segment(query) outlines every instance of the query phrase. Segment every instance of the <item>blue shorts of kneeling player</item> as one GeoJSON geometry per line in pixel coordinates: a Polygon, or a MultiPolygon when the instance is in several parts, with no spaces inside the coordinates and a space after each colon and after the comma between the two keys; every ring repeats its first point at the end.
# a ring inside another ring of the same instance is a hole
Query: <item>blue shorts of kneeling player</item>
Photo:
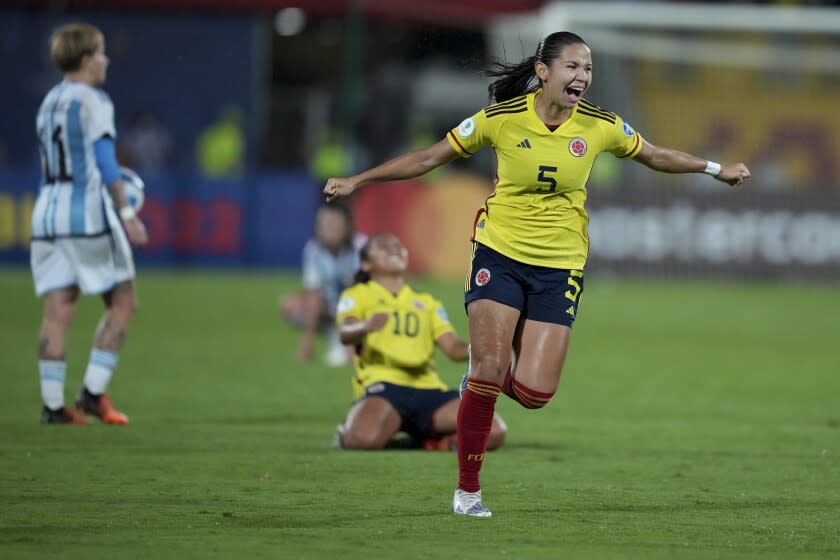
{"type": "Polygon", "coordinates": [[[374,396],[383,398],[391,404],[403,420],[400,430],[421,441],[427,439],[439,438],[443,435],[434,430],[433,414],[450,401],[460,398],[457,390],[421,389],[407,387],[385,382],[379,382],[369,385],[365,390],[365,398],[374,396]]]}

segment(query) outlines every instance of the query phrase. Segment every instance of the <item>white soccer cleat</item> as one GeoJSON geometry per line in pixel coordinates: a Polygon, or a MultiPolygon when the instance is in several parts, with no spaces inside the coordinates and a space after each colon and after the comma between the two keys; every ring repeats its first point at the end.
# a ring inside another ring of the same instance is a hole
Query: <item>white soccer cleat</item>
{"type": "Polygon", "coordinates": [[[452,512],[459,515],[465,515],[479,517],[492,517],[492,512],[484,506],[481,500],[481,490],[474,493],[467,492],[459,488],[455,490],[452,507],[452,512]]]}
{"type": "Polygon", "coordinates": [[[460,383],[459,388],[459,395],[462,399],[467,390],[467,386],[469,379],[469,368],[464,374],[460,383]]]}
{"type": "Polygon", "coordinates": [[[468,365],[467,369],[462,378],[461,382],[459,386],[459,395],[462,399],[467,389],[467,385],[469,378],[470,374],[471,352],[471,345],[468,345],[468,365]]]}

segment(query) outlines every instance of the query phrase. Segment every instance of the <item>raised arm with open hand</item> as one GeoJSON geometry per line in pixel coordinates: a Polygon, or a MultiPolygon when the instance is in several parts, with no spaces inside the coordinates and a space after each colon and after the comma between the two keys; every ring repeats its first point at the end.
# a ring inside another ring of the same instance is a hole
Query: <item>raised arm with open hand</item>
{"type": "Polygon", "coordinates": [[[422,175],[450,161],[459,157],[447,140],[444,139],[428,147],[412,151],[392,159],[378,166],[353,177],[345,178],[329,178],[323,190],[327,202],[342,196],[348,196],[361,186],[371,183],[412,178],[422,175]]]}

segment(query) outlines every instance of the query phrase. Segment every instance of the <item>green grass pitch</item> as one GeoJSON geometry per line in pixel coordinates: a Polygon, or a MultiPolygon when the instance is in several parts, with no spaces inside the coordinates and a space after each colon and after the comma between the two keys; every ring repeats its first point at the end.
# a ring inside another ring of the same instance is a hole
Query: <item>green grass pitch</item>
{"type": "MultiPolygon", "coordinates": [[[[601,280],[590,276],[559,392],[545,410],[526,411],[502,397],[497,407],[511,428],[506,448],[490,454],[482,474],[486,503],[495,512],[492,519],[457,518],[447,512],[458,474],[453,453],[399,452],[343,452],[330,449],[332,433],[350,403],[350,371],[294,362],[296,335],[276,314],[276,295],[297,286],[296,277],[265,274],[140,272],[141,305],[109,392],[130,416],[130,426],[43,427],[39,423],[39,393],[35,356],[40,310],[26,270],[0,270],[0,369],[4,388],[0,410],[0,558],[563,558],[838,558],[840,545],[840,292],[832,286],[601,280]]],[[[98,299],[83,299],[68,341],[68,402],[79,388],[100,306],[98,299]]],[[[417,281],[445,301],[460,334],[466,329],[458,284],[417,281]]],[[[442,376],[454,386],[460,378],[461,366],[439,361],[442,376]]]]}

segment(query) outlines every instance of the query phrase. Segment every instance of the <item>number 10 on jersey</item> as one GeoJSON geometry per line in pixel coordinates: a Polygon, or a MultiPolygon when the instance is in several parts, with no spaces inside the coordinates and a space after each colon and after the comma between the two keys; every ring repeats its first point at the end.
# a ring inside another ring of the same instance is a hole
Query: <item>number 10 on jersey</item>
{"type": "Polygon", "coordinates": [[[411,311],[407,312],[403,317],[398,311],[393,311],[394,325],[393,334],[398,335],[403,335],[414,338],[419,334],[420,326],[420,321],[419,317],[415,312],[411,311]]]}

